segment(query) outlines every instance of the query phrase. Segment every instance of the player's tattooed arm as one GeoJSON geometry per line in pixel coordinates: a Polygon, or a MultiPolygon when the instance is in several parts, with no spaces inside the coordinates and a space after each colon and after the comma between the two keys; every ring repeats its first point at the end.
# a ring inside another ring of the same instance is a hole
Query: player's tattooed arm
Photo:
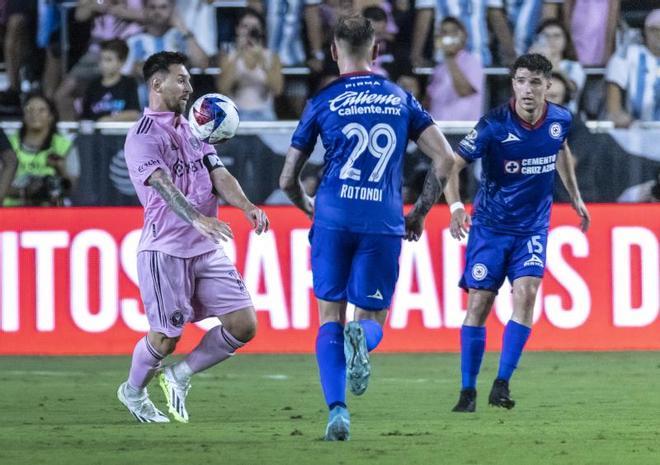
{"type": "Polygon", "coordinates": [[[161,169],[156,169],[148,179],[148,184],[158,192],[172,210],[181,218],[197,229],[201,234],[215,242],[224,241],[233,236],[228,224],[220,221],[214,217],[207,217],[203,215],[192,206],[183,194],[176,186],[168,175],[161,169]]]}
{"type": "Polygon", "coordinates": [[[312,218],[314,209],[313,201],[305,192],[300,180],[300,174],[309,156],[310,155],[290,146],[286,159],[279,181],[280,188],[284,191],[293,204],[303,211],[309,218],[312,218]]]}
{"type": "Polygon", "coordinates": [[[425,217],[438,199],[445,186],[454,164],[454,156],[451,147],[437,126],[431,124],[421,135],[417,141],[418,146],[432,161],[432,166],[426,176],[422,191],[411,210],[406,216],[406,240],[418,240],[422,233],[425,217]]]}

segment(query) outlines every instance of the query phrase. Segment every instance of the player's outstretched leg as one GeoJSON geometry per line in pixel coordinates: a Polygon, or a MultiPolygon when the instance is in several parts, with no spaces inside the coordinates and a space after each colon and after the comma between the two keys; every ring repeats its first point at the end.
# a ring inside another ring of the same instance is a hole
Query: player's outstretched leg
{"type": "Polygon", "coordinates": [[[326,402],[330,412],[325,440],[347,440],[349,436],[350,421],[346,407],[346,363],[344,355],[344,343],[343,326],[337,322],[327,322],[320,326],[316,341],[316,354],[319,371],[320,380],[326,402]]]}
{"type": "Polygon", "coordinates": [[[477,398],[476,384],[485,348],[486,330],[485,326],[471,326],[463,325],[461,329],[461,362],[462,388],[458,402],[452,410],[455,412],[474,412],[476,409],[476,396],[477,398]]]}
{"type": "Polygon", "coordinates": [[[349,388],[354,395],[362,395],[367,389],[371,373],[371,369],[369,357],[369,352],[375,349],[382,339],[383,332],[381,326],[377,321],[368,319],[364,319],[357,321],[349,322],[344,329],[344,350],[346,362],[347,378],[349,388]]]}
{"type": "Polygon", "coordinates": [[[190,378],[194,374],[211,367],[230,357],[238,349],[245,344],[236,339],[222,326],[216,326],[206,333],[198,345],[184,360],[163,369],[159,375],[159,383],[166,397],[169,411],[176,420],[183,423],[188,423],[189,417],[185,402],[191,386],[190,378]]]}
{"type": "Polygon", "coordinates": [[[515,401],[510,398],[509,383],[511,377],[517,366],[523,351],[525,345],[531,332],[531,328],[510,319],[505,329],[503,336],[502,350],[497,378],[494,383],[489,398],[489,404],[495,406],[511,409],[515,406],[515,401]]]}
{"type": "Polygon", "coordinates": [[[117,396],[119,400],[139,422],[149,423],[153,422],[158,423],[170,422],[166,415],[156,408],[152,401],[149,399],[146,387],[157,369],[160,365],[163,355],[158,352],[149,341],[147,335],[136,344],[133,354],[131,367],[128,380],[120,385],[117,392],[117,396]]]}
{"type": "Polygon", "coordinates": [[[329,417],[325,433],[325,441],[345,441],[350,439],[350,415],[347,409],[341,406],[335,406],[329,413],[329,417]]]}

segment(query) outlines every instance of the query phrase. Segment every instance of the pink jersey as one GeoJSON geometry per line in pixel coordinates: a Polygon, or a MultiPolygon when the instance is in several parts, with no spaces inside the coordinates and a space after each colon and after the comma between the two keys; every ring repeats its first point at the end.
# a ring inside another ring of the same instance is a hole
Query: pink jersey
{"type": "Polygon", "coordinates": [[[129,130],[125,144],[125,157],[136,192],[144,208],[144,225],[138,251],[159,251],[176,257],[188,258],[200,255],[218,248],[217,244],[201,235],[196,229],[177,215],[166,203],[157,191],[146,184],[149,177],[159,167],[170,176],[176,186],[185,196],[190,204],[205,216],[217,216],[217,200],[212,191],[212,185],[209,173],[203,163],[204,155],[216,153],[214,147],[201,141],[192,134],[186,119],[171,112],[155,112],[146,107],[143,117],[129,130]]]}

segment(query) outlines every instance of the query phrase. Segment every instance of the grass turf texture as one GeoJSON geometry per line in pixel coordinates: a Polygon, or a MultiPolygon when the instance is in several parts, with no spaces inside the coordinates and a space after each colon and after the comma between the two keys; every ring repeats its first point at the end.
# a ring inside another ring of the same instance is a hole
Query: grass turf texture
{"type": "MultiPolygon", "coordinates": [[[[351,442],[330,444],[321,440],[327,416],[322,399],[313,356],[274,356],[240,355],[194,379],[188,402],[191,424],[138,425],[116,398],[116,388],[126,377],[130,360],[125,357],[0,357],[0,465],[153,464],[331,464],[526,464],[660,464],[660,353],[526,353],[512,381],[512,397],[519,403],[511,412],[487,406],[487,396],[496,371],[497,354],[487,354],[480,376],[477,414],[459,414],[449,412],[459,396],[459,357],[454,354],[373,355],[374,370],[369,389],[362,398],[347,397],[352,416],[351,442]]],[[[164,396],[154,381],[149,388],[152,399],[165,411],[164,396]]]]}

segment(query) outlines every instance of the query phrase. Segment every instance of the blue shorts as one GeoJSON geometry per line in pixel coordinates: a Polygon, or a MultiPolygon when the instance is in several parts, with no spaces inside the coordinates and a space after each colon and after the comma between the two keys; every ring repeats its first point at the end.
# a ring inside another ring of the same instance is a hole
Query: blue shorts
{"type": "Polygon", "coordinates": [[[470,229],[466,253],[466,267],[459,284],[463,289],[484,289],[497,292],[507,276],[511,283],[518,278],[526,276],[543,278],[546,259],[547,230],[524,236],[509,235],[495,232],[481,225],[475,225],[470,229]]]}
{"type": "Polygon", "coordinates": [[[326,229],[314,225],[309,234],[311,246],[311,262],[314,292],[317,298],[331,302],[348,301],[365,310],[380,310],[389,308],[399,272],[399,258],[402,242],[401,236],[375,234],[355,233],[347,231],[326,229]]]}

